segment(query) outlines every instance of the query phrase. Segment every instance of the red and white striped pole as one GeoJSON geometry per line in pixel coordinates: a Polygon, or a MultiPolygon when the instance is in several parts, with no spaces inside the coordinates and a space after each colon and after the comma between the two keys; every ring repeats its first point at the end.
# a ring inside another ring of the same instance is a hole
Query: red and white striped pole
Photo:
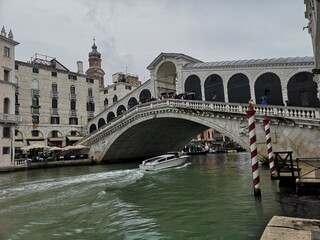
{"type": "Polygon", "coordinates": [[[275,176],[275,167],[273,155],[272,145],[271,141],[270,124],[269,118],[266,116],[265,115],[263,120],[265,132],[266,138],[266,142],[268,150],[268,155],[269,167],[271,178],[274,178],[275,176]]]}
{"type": "Polygon", "coordinates": [[[255,197],[260,197],[261,195],[260,187],[259,186],[260,182],[259,171],[259,166],[257,156],[257,146],[256,139],[255,120],[255,111],[251,103],[249,103],[249,106],[246,112],[247,113],[249,128],[250,149],[251,153],[251,158],[252,174],[253,178],[254,194],[255,197]]]}

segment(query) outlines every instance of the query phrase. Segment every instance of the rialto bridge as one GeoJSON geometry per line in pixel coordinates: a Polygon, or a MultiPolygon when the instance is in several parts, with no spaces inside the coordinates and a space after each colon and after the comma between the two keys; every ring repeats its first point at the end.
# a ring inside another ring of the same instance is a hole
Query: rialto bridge
{"type": "MultiPolygon", "coordinates": [[[[249,150],[248,127],[246,111],[249,104],[208,102],[188,100],[170,99],[164,99],[137,105],[115,118],[77,143],[90,146],[91,150],[90,154],[95,161],[105,161],[148,157],[170,151],[183,149],[184,145],[194,136],[208,128],[213,128],[229,137],[242,146],[249,150]]],[[[320,156],[320,114],[319,109],[314,108],[292,107],[269,105],[255,105],[256,114],[256,125],[258,152],[260,160],[267,158],[267,151],[263,126],[263,116],[268,115],[271,125],[271,135],[274,151],[294,151],[294,157],[302,157],[320,156]]]]}
{"type": "MultiPolygon", "coordinates": [[[[318,141],[320,137],[318,128],[319,118],[317,109],[320,105],[317,95],[318,84],[314,81],[312,71],[314,67],[313,57],[281,58],[214,62],[206,63],[186,55],[173,53],[162,53],[146,68],[150,70],[151,79],[114,104],[103,111],[88,123],[88,136],[79,143],[91,146],[91,155],[98,160],[112,160],[128,158],[144,157],[159,154],[167,151],[180,149],[195,136],[207,128],[213,128],[231,138],[245,148],[249,147],[246,133],[246,120],[245,111],[246,105],[250,99],[255,100],[260,110],[259,100],[262,96],[266,96],[268,100],[268,107],[264,107],[258,120],[260,123],[265,111],[276,111],[271,113],[272,119],[271,123],[275,150],[293,150],[296,156],[314,156],[318,150],[318,141]],[[184,92],[193,92],[196,102],[168,99],[168,95],[173,96],[184,92]],[[296,112],[298,114],[289,115],[283,112],[291,113],[296,112]],[[163,95],[165,100],[158,101],[163,95]],[[217,106],[224,106],[217,110],[217,106]],[[181,104],[185,107],[176,106],[181,104]]],[[[260,157],[266,156],[263,133],[260,125],[259,129],[260,157]]]]}

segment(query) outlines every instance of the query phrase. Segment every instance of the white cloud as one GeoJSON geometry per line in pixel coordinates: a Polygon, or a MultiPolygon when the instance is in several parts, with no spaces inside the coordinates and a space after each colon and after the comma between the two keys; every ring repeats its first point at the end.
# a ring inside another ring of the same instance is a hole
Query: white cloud
{"type": "Polygon", "coordinates": [[[216,0],[203,0],[199,1],[187,0],[98,0],[94,1],[84,0],[58,0],[54,1],[44,0],[0,0],[0,22],[8,29],[12,28],[16,41],[22,43],[17,47],[16,56],[18,60],[28,61],[35,52],[55,57],[67,67],[72,70],[76,70],[76,61],[81,60],[88,67],[87,56],[91,49],[93,36],[95,37],[98,50],[102,55],[103,68],[106,73],[107,84],[111,83],[112,74],[119,71],[128,71],[138,74],[142,81],[149,79],[149,72],[145,69],[160,52],[180,52],[204,61],[210,61],[297,56],[312,56],[312,48],[310,35],[301,29],[308,24],[304,16],[305,6],[301,0],[270,0],[266,1],[246,0],[230,0],[226,1],[216,0]]]}

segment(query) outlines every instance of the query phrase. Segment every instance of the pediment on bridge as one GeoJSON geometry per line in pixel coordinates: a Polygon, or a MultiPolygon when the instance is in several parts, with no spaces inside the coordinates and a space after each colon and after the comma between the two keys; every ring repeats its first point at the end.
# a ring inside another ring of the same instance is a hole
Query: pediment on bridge
{"type": "Polygon", "coordinates": [[[151,70],[155,68],[161,61],[166,60],[174,59],[177,60],[182,60],[187,63],[201,63],[203,62],[199,60],[184,54],[180,53],[164,53],[162,52],[155,58],[147,68],[149,70],[151,70]]]}

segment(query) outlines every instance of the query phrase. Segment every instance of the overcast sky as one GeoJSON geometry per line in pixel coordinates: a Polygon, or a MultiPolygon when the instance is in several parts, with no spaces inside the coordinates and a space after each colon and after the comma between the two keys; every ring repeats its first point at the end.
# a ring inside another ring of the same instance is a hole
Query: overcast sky
{"type": "Polygon", "coordinates": [[[161,52],[173,52],[185,54],[205,62],[228,60],[236,60],[281,57],[313,56],[311,38],[307,31],[302,31],[308,22],[304,17],[305,6],[302,0],[53,0],[0,0],[0,27],[5,26],[7,34],[11,28],[14,35],[14,39],[20,43],[16,49],[16,59],[22,61],[29,61],[35,52],[54,57],[72,71],[76,71],[76,61],[84,61],[84,69],[88,69],[88,56],[95,37],[98,50],[102,55],[102,66],[105,73],[106,84],[110,84],[112,74],[120,71],[138,74],[141,81],[149,80],[150,75],[146,68],[161,52]]]}

